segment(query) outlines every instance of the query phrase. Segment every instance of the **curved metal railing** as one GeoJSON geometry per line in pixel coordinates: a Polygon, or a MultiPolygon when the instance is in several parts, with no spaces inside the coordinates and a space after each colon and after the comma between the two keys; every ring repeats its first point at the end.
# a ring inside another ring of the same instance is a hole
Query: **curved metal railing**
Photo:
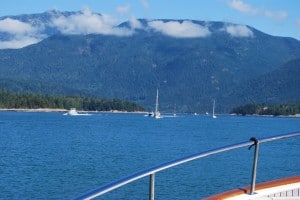
{"type": "Polygon", "coordinates": [[[253,194],[255,189],[256,175],[257,164],[258,156],[259,144],[288,138],[300,136],[300,132],[291,132],[293,133],[288,133],[271,137],[259,139],[253,137],[248,141],[222,147],[200,153],[195,154],[168,162],[162,164],[157,166],[152,167],[148,169],[140,171],[131,175],[116,181],[105,185],[95,189],[80,196],[76,198],[76,200],[83,199],[92,199],[102,195],[123,186],[140,179],[148,176],[150,177],[149,186],[149,200],[154,200],[155,175],[158,172],[195,160],[215,154],[239,148],[249,146],[249,150],[253,145],[255,147],[252,172],[251,187],[250,194],[253,194]]]}

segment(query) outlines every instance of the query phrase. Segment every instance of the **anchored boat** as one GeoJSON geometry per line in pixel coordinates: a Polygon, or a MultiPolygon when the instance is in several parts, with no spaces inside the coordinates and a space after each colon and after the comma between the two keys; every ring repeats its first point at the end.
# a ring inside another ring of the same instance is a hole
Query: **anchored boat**
{"type": "Polygon", "coordinates": [[[63,114],[66,115],[75,116],[80,115],[84,115],[85,116],[90,115],[92,114],[86,113],[78,113],[76,110],[76,108],[72,108],[66,113],[63,114]]]}
{"type": "Polygon", "coordinates": [[[156,119],[162,118],[161,117],[161,115],[158,109],[158,97],[159,93],[157,88],[156,98],[155,111],[153,112],[148,113],[146,116],[153,117],[156,119]]]}
{"type": "Polygon", "coordinates": [[[154,114],[154,118],[159,119],[157,118],[161,118],[161,115],[158,109],[158,88],[157,90],[156,101],[156,105],[154,114]]]}

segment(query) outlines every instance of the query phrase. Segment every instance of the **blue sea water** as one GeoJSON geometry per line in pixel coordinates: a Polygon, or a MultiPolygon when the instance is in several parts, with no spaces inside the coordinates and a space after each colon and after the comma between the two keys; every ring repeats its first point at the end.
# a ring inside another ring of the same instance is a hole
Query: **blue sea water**
{"type": "MultiPolygon", "coordinates": [[[[208,116],[179,115],[156,120],[139,114],[109,114],[97,113],[90,116],[65,116],[61,113],[9,112],[0,112],[0,199],[72,199],[92,189],[139,171],[168,161],[235,143],[248,141],[252,137],[262,138],[289,132],[300,131],[300,118],[270,117],[245,117],[224,115],[214,119],[208,116]]],[[[178,166],[156,174],[156,182],[155,191],[156,199],[199,199],[223,191],[250,184],[253,153],[253,149],[244,148],[205,158],[178,166]]],[[[294,138],[263,144],[260,148],[257,182],[293,175],[300,174],[300,138],[294,138]]],[[[104,195],[99,199],[148,199],[148,179],[146,178],[104,195]]]]}

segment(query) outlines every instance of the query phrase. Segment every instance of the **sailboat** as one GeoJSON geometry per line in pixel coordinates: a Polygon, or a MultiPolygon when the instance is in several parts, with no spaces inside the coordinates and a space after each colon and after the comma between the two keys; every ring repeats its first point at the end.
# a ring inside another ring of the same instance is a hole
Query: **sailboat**
{"type": "Polygon", "coordinates": [[[160,112],[158,110],[158,93],[159,95],[158,90],[157,88],[156,101],[155,111],[154,114],[154,118],[159,119],[157,118],[161,118],[160,112]]]}
{"type": "Polygon", "coordinates": [[[213,102],[213,107],[212,116],[213,118],[217,118],[214,112],[215,108],[215,99],[213,102]]]}

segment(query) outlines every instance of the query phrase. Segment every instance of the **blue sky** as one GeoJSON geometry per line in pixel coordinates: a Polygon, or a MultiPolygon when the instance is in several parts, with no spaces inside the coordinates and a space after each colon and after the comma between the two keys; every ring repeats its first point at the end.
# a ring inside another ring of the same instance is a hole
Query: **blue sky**
{"type": "MultiPolygon", "coordinates": [[[[54,9],[61,11],[74,11],[87,10],[98,13],[104,14],[117,24],[126,20],[141,18],[145,18],[150,20],[157,19],[187,19],[209,21],[225,21],[245,25],[249,25],[270,35],[292,37],[300,40],[300,0],[108,0],[55,0],[6,0],[1,2],[0,12],[0,16],[39,13],[54,9]]],[[[7,20],[2,26],[8,26],[7,20]]],[[[162,24],[155,24],[156,28],[162,24]]]]}

